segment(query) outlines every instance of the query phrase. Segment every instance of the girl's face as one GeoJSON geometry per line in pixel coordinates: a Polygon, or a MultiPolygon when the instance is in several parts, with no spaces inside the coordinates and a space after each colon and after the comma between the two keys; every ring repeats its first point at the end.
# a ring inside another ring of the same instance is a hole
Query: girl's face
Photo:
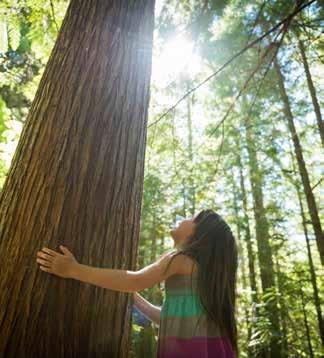
{"type": "Polygon", "coordinates": [[[178,216],[178,220],[176,220],[177,224],[176,225],[170,232],[172,238],[173,238],[174,242],[174,246],[178,248],[181,247],[188,242],[189,239],[194,232],[196,225],[195,221],[194,223],[194,218],[190,218],[188,219],[178,216]]]}

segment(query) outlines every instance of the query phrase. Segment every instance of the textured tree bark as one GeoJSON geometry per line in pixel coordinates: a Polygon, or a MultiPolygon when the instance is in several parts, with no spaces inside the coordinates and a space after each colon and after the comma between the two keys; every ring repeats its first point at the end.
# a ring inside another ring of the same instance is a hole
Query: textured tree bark
{"type": "Polygon", "coordinates": [[[281,71],[280,65],[276,57],[274,60],[274,65],[278,80],[279,89],[281,97],[283,102],[285,115],[293,144],[298,168],[301,178],[311,220],[322,265],[324,265],[324,233],[322,229],[318,211],[314,195],[312,190],[310,181],[303,155],[302,147],[295,127],[294,120],[284,82],[285,80],[283,75],[281,71]]]}
{"type": "Polygon", "coordinates": [[[0,199],[0,357],[127,357],[130,343],[131,313],[132,295],[109,290],[52,275],[40,270],[36,260],[36,254],[43,246],[58,251],[58,244],[66,245],[75,255],[79,262],[93,266],[135,270],[138,241],[142,193],[152,54],[154,19],[154,0],[87,0],[71,0],[55,45],[41,80],[21,135],[0,199]]]}

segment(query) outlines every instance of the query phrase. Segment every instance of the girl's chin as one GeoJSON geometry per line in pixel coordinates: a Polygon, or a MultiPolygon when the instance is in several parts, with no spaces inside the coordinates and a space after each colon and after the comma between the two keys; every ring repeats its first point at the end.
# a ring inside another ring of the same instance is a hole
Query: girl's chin
{"type": "Polygon", "coordinates": [[[177,229],[175,228],[174,228],[169,231],[171,236],[174,241],[177,241],[177,234],[176,233],[177,229]]]}

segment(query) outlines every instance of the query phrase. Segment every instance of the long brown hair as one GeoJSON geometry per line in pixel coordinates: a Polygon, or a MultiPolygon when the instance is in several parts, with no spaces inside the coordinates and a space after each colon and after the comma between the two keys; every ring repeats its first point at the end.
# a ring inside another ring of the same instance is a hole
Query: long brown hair
{"type": "Polygon", "coordinates": [[[238,354],[236,317],[236,280],[238,261],[238,252],[235,238],[229,226],[223,218],[211,209],[207,209],[199,212],[194,218],[196,225],[194,233],[183,247],[176,251],[176,254],[171,257],[165,270],[167,270],[174,257],[180,254],[184,254],[192,258],[198,265],[198,270],[197,291],[203,308],[209,318],[217,324],[223,334],[228,336],[236,353],[238,354]]]}

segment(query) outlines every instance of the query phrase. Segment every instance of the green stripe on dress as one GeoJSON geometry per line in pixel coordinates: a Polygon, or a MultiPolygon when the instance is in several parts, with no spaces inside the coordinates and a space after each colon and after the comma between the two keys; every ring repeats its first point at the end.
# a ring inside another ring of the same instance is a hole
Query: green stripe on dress
{"type": "Polygon", "coordinates": [[[177,317],[181,317],[196,316],[204,313],[203,308],[200,303],[198,295],[194,293],[195,294],[177,295],[174,296],[172,295],[167,296],[163,304],[161,311],[161,317],[166,317],[170,316],[177,317]]]}

